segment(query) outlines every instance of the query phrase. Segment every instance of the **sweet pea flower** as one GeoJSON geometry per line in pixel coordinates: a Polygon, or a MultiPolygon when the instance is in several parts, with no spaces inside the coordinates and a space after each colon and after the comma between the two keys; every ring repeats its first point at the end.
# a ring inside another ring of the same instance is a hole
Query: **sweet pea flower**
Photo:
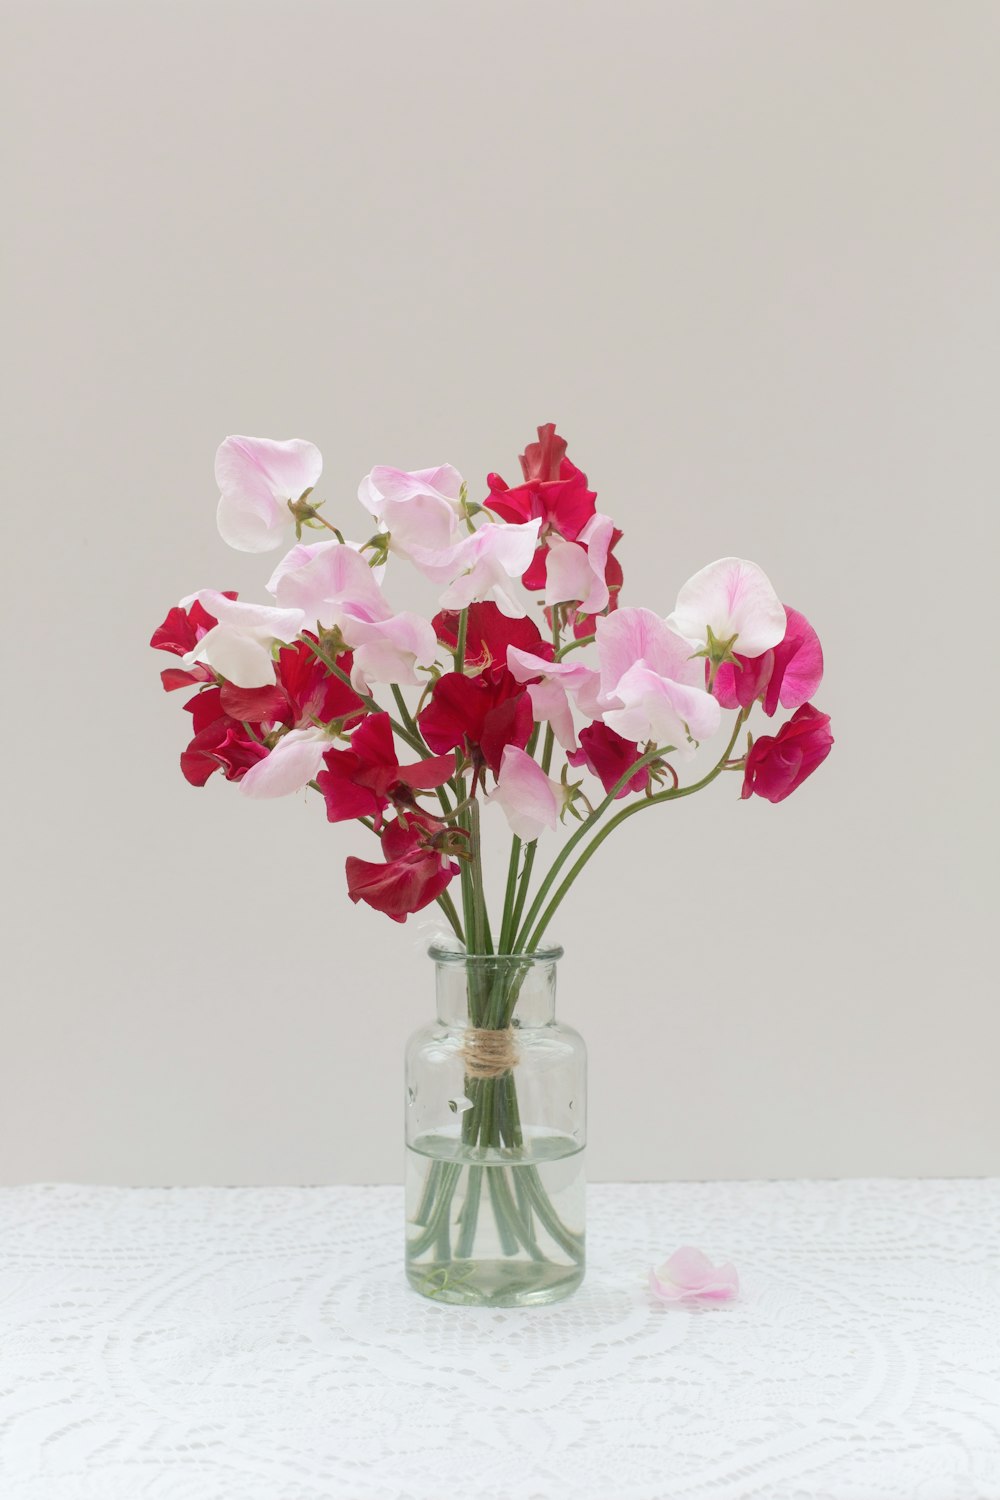
{"type": "Polygon", "coordinates": [[[785,605],[786,627],[784,638],[775,646],[756,658],[736,653],[734,662],[724,662],[718,667],[713,690],[723,708],[749,708],[757,699],[761,699],[765,714],[773,717],[779,704],[786,708],[797,708],[810,699],[822,681],[824,666],[822,648],[817,634],[804,615],[785,605]]]}
{"type": "Polygon", "coordinates": [[[520,458],[524,484],[512,488],[496,473],[488,475],[489,496],[485,502],[489,509],[511,524],[539,519],[543,541],[551,534],[575,542],[583,528],[594,514],[596,495],[587,488],[587,476],[566,457],[567,442],[556,434],[554,423],[538,427],[538,441],[527,446],[520,458]]]}
{"type": "Polygon", "coordinates": [[[597,615],[608,607],[610,594],[606,578],[610,549],[616,530],[610,517],[596,513],[579,534],[577,542],[556,541],[550,546],[546,562],[545,603],[549,608],[561,603],[575,602],[580,612],[586,615],[597,615]]]}
{"type": "Polygon", "coordinates": [[[690,741],[700,741],[714,734],[722,721],[718,701],[705,690],[702,665],[692,658],[689,644],[655,613],[646,609],[624,608],[595,622],[602,694],[605,704],[602,721],[628,742],[669,744],[686,753],[690,741]]]}
{"type": "Polygon", "coordinates": [[[504,750],[510,744],[522,749],[527,743],[533,730],[532,708],[527,691],[504,666],[501,670],[489,670],[472,677],[456,672],[444,674],[434,685],[429,703],[418,716],[417,723],[428,747],[438,755],[463,747],[476,763],[485,763],[494,774],[498,774],[504,750]]]}
{"type": "Polygon", "coordinates": [[[525,571],[532,559],[541,521],[533,520],[521,525],[485,524],[450,547],[438,549],[412,545],[408,556],[431,581],[448,585],[439,600],[442,610],[461,610],[476,602],[492,600],[504,615],[515,618],[524,616],[526,611],[511,589],[511,581],[525,571]]]}
{"type": "Polygon", "coordinates": [[[686,1301],[727,1301],[735,1298],[739,1291],[739,1279],[735,1267],[730,1263],[717,1267],[698,1249],[687,1246],[678,1249],[663,1265],[649,1272],[649,1284],[652,1294],[659,1300],[666,1303],[676,1303],[686,1301]]]}
{"type": "Polygon", "coordinates": [[[293,641],[305,624],[303,612],[296,608],[277,608],[241,601],[215,590],[205,589],[180,601],[180,608],[184,609],[200,603],[218,622],[204,634],[183,660],[188,667],[203,661],[231,683],[244,688],[270,687],[274,681],[273,645],[293,641]]]}
{"type": "Polygon", "coordinates": [[[496,786],[484,799],[488,803],[498,803],[502,809],[513,834],[525,842],[534,842],[546,829],[555,830],[565,791],[561,784],[551,779],[526,751],[509,744],[504,750],[496,786]]]}
{"type": "MultiPolygon", "coordinates": [[[[201,640],[218,622],[196,599],[189,607],[175,606],[170,609],[162,623],[154,631],[149,643],[151,648],[165,651],[180,657],[186,657],[195,652],[201,640]]],[[[195,663],[190,669],[168,668],[161,671],[161,681],[165,691],[173,691],[179,688],[212,680],[213,674],[204,663],[195,663]]],[[[234,600],[237,596],[234,592],[227,592],[225,596],[234,600]]]]}
{"type": "Polygon", "coordinates": [[[323,466],[321,453],[311,442],[299,439],[280,441],[243,436],[229,436],[218,448],[215,463],[215,477],[221,492],[217,513],[218,529],[224,541],[237,550],[252,552],[269,551],[280,545],[296,520],[289,506],[305,498],[318,482],[323,466]]]}
{"type": "Polygon", "coordinates": [[[456,537],[461,511],[463,478],[453,466],[445,464],[439,467],[408,472],[385,466],[376,466],[361,482],[358,492],[359,501],[388,533],[390,550],[405,558],[409,558],[411,547],[441,551],[451,546],[456,537]]]}
{"type": "Polygon", "coordinates": [[[416,670],[429,668],[437,656],[437,641],[431,622],[411,612],[393,613],[364,557],[352,546],[333,540],[294,546],[273,572],[267,586],[280,604],[298,607],[307,619],[326,629],[337,627],[345,644],[354,651],[352,683],[359,692],[367,693],[372,683],[417,685],[421,680],[416,670]]]}
{"type": "MultiPolygon", "coordinates": [[[[276,665],[277,681],[270,695],[283,705],[273,716],[291,726],[264,758],[241,779],[241,793],[257,799],[280,797],[299,791],[317,777],[337,730],[366,713],[365,706],[355,692],[315,656],[310,640],[301,640],[279,652],[276,665]]],[[[232,690],[224,684],[221,704],[236,716],[256,723],[268,705],[268,689],[245,695],[230,708],[226,697],[232,690]],[[249,704],[245,699],[253,697],[258,702],[249,704]]],[[[352,668],[352,654],[345,652],[337,660],[338,667],[348,676],[352,668]]]]}
{"type": "Polygon", "coordinates": [[[367,816],[373,818],[377,826],[381,824],[383,813],[391,801],[413,807],[413,794],[419,790],[432,790],[446,782],[455,772],[455,755],[448,755],[428,758],[406,766],[398,764],[389,713],[370,714],[356,729],[347,749],[327,748],[323,761],[325,768],[317,776],[317,784],[325,799],[328,821],[335,822],[367,816]]]}
{"type": "MultiPolygon", "coordinates": [[[[595,722],[582,729],[579,736],[580,749],[567,752],[567,761],[574,767],[586,766],[601,782],[605,793],[609,793],[641,756],[639,745],[626,740],[603,722],[595,722]]],[[[646,789],[649,784],[650,769],[645,765],[633,775],[617,794],[618,799],[646,789]]]]}
{"type": "Polygon", "coordinates": [[[807,703],[799,707],[789,720],[782,725],[775,736],[762,736],[754,741],[746,757],[743,786],[741,796],[744,800],[755,794],[773,803],[783,801],[825,760],[835,742],[829,729],[830,717],[807,703]]]}
{"type": "Polygon", "coordinates": [[[737,642],[741,654],[754,657],[777,645],[785,634],[786,624],[785,611],[768,578],[755,563],[731,557],[717,560],[699,571],[681,587],[673,613],[666,619],[669,626],[715,664],[729,656],[737,642]]]}
{"type": "Polygon", "coordinates": [[[459,872],[459,866],[439,844],[448,837],[443,824],[427,817],[409,813],[405,823],[398,819],[387,824],[381,835],[384,864],[349,856],[345,866],[349,898],[355,903],[362,901],[398,922],[405,922],[408,915],[422,909],[436,899],[459,872]]]}
{"type": "Polygon", "coordinates": [[[578,747],[570,696],[574,697],[582,711],[591,718],[600,712],[599,693],[601,676],[591,668],[579,663],[550,661],[531,652],[510,645],[507,651],[507,666],[517,681],[527,684],[534,720],[551,724],[556,738],[565,749],[575,751],[578,747]]]}
{"type": "MultiPolygon", "coordinates": [[[[502,675],[506,668],[508,647],[513,646],[549,661],[554,653],[553,644],[544,640],[535,622],[528,616],[512,618],[501,613],[493,602],[487,601],[471,605],[467,611],[464,664],[466,671],[485,672],[502,675]]],[[[453,654],[457,648],[460,613],[456,611],[440,611],[432,621],[437,637],[453,654]]]]}
{"type": "Polygon", "coordinates": [[[222,691],[219,686],[211,686],[195,694],[183,707],[192,714],[193,738],[180,756],[181,773],[191,785],[201,788],[216,771],[221,771],[227,781],[241,782],[251,770],[267,756],[266,747],[248,733],[244,725],[226,712],[222,700],[222,691]]]}

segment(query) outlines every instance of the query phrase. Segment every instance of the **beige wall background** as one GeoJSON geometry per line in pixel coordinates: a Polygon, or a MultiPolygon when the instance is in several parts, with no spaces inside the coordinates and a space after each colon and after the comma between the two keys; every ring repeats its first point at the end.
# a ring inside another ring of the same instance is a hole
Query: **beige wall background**
{"type": "Polygon", "coordinates": [[[177,597],[203,584],[261,593],[266,564],[228,552],[214,532],[213,450],[227,432],[310,437],[324,450],[327,503],[352,518],[357,480],[374,464],[458,464],[476,491],[491,468],[510,474],[536,423],[555,419],[620,525],[629,600],[668,612],[680,581],[710,558],[733,552],[756,558],[822,634],[836,750],[825,768],[785,805],[739,804],[736,780],[622,829],[557,926],[566,948],[560,1007],[591,1043],[592,1175],[598,1179],[1000,1172],[995,855],[1000,7],[992,3],[617,0],[613,2],[32,3],[3,6],[9,269],[5,280],[4,989],[0,1035],[0,1176],[134,1183],[392,1181],[400,1174],[402,1041],[431,1011],[432,978],[420,936],[346,902],[342,859],[358,842],[304,801],[251,805],[224,783],[193,791],[176,770],[187,716],[161,692],[148,635],[177,597]]]}

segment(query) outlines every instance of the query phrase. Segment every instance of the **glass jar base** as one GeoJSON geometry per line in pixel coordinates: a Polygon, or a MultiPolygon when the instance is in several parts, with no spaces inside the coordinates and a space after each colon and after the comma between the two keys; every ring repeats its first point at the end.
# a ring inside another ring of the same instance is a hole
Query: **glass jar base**
{"type": "Polygon", "coordinates": [[[505,1259],[477,1260],[438,1262],[431,1261],[407,1265],[407,1277],[414,1290],[431,1300],[451,1305],[496,1307],[540,1306],[558,1302],[570,1296],[584,1280],[584,1267],[532,1262],[518,1262],[505,1259]]]}

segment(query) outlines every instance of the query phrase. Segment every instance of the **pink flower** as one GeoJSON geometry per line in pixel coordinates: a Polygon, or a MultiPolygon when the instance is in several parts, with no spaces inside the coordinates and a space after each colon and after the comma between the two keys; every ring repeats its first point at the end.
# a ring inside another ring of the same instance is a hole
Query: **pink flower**
{"type": "Polygon", "coordinates": [[[615,534],[614,524],[610,517],[596,513],[581,531],[576,542],[555,541],[550,547],[546,563],[545,602],[548,607],[563,603],[575,602],[580,612],[586,615],[598,615],[608,607],[610,594],[606,579],[610,550],[615,534]]]}
{"type": "Polygon", "coordinates": [[[525,609],[512,590],[511,581],[525,572],[533,555],[541,522],[534,520],[521,525],[502,525],[487,523],[451,546],[440,550],[413,544],[409,550],[410,559],[432,581],[447,585],[439,600],[442,610],[460,610],[476,602],[492,600],[504,615],[515,618],[525,615],[525,609]]]}
{"type": "Polygon", "coordinates": [[[299,439],[279,441],[243,436],[229,436],[218,448],[215,464],[215,476],[221,492],[217,515],[218,528],[224,541],[235,549],[250,552],[262,552],[278,547],[295,520],[288,505],[307,496],[317,483],[322,471],[322,455],[312,443],[299,439]]]}
{"type": "Polygon", "coordinates": [[[533,653],[511,646],[507,649],[507,661],[510,672],[518,682],[527,683],[534,719],[539,722],[550,722],[560,745],[569,750],[577,750],[577,741],[570,698],[571,693],[583,712],[591,717],[599,712],[598,702],[600,681],[599,673],[580,663],[550,661],[533,653]]]}
{"type": "Polygon", "coordinates": [[[546,829],[555,830],[563,798],[563,789],[560,783],[552,780],[524,750],[509,744],[504,751],[496,787],[485,798],[486,803],[495,802],[501,806],[513,834],[526,842],[535,841],[546,829]]]}
{"type": "Polygon", "coordinates": [[[453,838],[439,821],[410,812],[405,824],[398,819],[386,825],[381,837],[384,864],[349,856],[345,865],[349,897],[354,902],[363,901],[397,922],[405,922],[407,916],[423,908],[436,899],[459,872],[459,866],[448,855],[447,846],[453,838]]]}
{"type": "Polygon", "coordinates": [[[689,644],[652,611],[627,607],[597,620],[596,630],[602,697],[606,705],[602,721],[628,742],[670,745],[682,751],[715,733],[722,719],[717,701],[705,690],[701,663],[692,659],[689,644]]]}
{"type": "Polygon", "coordinates": [[[309,622],[325,628],[337,627],[345,644],[354,650],[352,683],[359,692],[367,692],[372,682],[416,685],[420,680],[416,670],[430,668],[437,654],[436,634],[429,621],[411,612],[393,613],[367,561],[353,546],[333,541],[297,545],[280,562],[266,586],[280,604],[298,607],[309,622]]]}
{"type": "Polygon", "coordinates": [[[741,795],[744,800],[755,794],[773,803],[783,801],[823,762],[830,752],[834,741],[829,729],[830,718],[807,703],[799,707],[792,717],[781,726],[775,736],[763,736],[754,741],[746,757],[743,787],[741,795]]]}
{"type": "Polygon", "coordinates": [[[818,688],[823,676],[823,655],[818,636],[803,614],[786,606],[786,629],[783,639],[775,646],[756,658],[736,654],[735,663],[723,662],[718,668],[713,690],[721,705],[726,708],[749,708],[758,698],[762,698],[765,715],[773,716],[779,704],[786,708],[796,708],[806,702],[818,688]]]}
{"type": "Polygon", "coordinates": [[[681,1247],[664,1264],[649,1273],[650,1290],[657,1299],[668,1304],[686,1301],[725,1301],[734,1299],[739,1293],[739,1279],[735,1268],[729,1263],[716,1268],[701,1251],[692,1247],[681,1247]]]}
{"type": "Polygon", "coordinates": [[[705,653],[713,660],[720,660],[722,648],[732,648],[737,641],[740,651],[748,656],[756,656],[776,645],[785,633],[785,612],[768,578],[756,564],[737,558],[723,558],[706,566],[688,580],[679,591],[674,611],[667,619],[667,624],[696,649],[705,653]]]}
{"type": "Polygon", "coordinates": [[[358,492],[359,501],[389,533],[391,551],[408,558],[412,546],[434,550],[449,548],[455,539],[459,522],[463,484],[462,476],[449,464],[433,468],[407,472],[384,466],[376,466],[361,482],[358,492]]]}
{"type": "Polygon", "coordinates": [[[303,627],[304,617],[301,610],[275,608],[239,600],[214,590],[204,589],[182,600],[180,608],[188,608],[199,602],[218,622],[202,636],[182,660],[189,666],[205,662],[216,672],[238,687],[249,688],[271,687],[274,682],[274,664],[272,650],[275,644],[293,641],[303,627]]]}

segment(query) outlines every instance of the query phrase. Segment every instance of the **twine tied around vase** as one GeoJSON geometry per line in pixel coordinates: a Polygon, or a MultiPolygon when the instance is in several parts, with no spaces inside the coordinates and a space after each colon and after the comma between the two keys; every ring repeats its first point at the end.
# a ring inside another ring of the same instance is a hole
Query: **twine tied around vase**
{"type": "Polygon", "coordinates": [[[475,1079],[490,1079],[500,1077],[516,1066],[519,1060],[515,1028],[509,1026],[503,1029],[470,1028],[466,1031],[462,1049],[466,1075],[475,1079]]]}

